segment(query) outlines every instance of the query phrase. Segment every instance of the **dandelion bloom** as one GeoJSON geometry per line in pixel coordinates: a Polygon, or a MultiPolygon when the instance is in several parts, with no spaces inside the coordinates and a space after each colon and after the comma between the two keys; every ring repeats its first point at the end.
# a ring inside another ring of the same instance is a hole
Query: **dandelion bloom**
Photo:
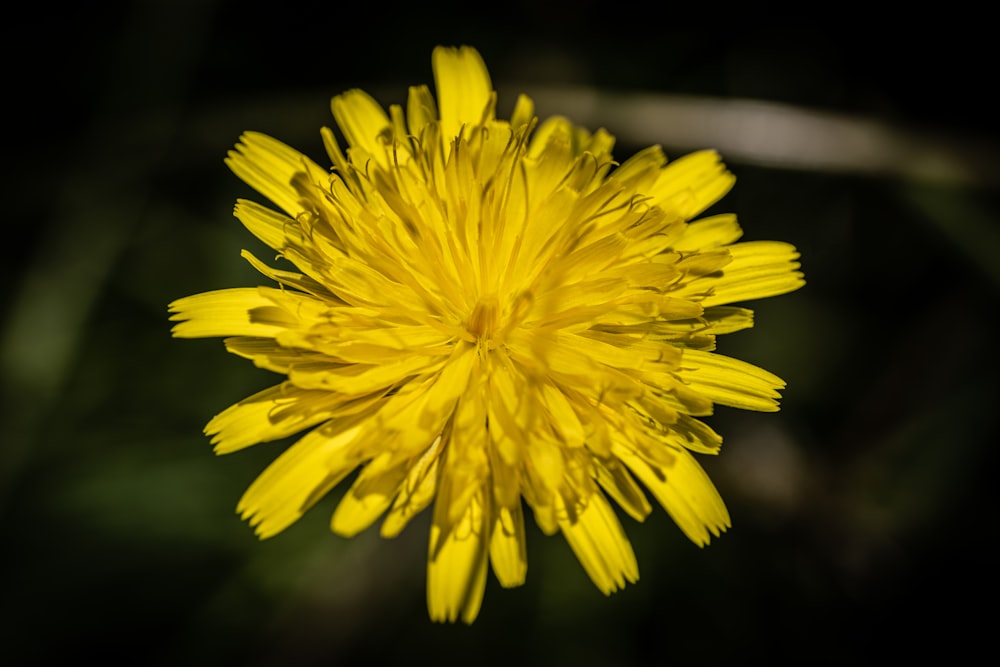
{"type": "Polygon", "coordinates": [[[348,145],[344,151],[329,128],[320,131],[334,168],[327,169],[272,137],[246,132],[226,164],[280,210],[238,200],[234,216],[295,269],[274,269],[244,250],[245,259],[278,287],[221,289],[180,299],[170,305],[175,337],[225,337],[226,349],[286,378],[220,413],[205,427],[219,454],[308,431],[275,460],[246,491],[237,508],[263,539],[284,530],[353,471],[361,470],[332,515],[331,529],[352,537],[383,516],[381,535],[395,537],[415,515],[433,503],[428,555],[427,598],[432,619],[474,621],[482,602],[488,565],[505,588],[522,584],[527,573],[523,507],[528,506],[544,534],[561,532],[596,586],[607,595],[639,577],[635,556],[609,499],[638,521],[652,511],[644,486],[692,541],[701,546],[730,526],[729,513],[693,454],[717,454],[722,438],[700,420],[718,404],[753,410],[777,411],[782,379],[748,363],[714,353],[716,335],[752,327],[752,312],[733,303],[790,292],[803,285],[795,248],[783,242],[736,242],[742,233],[733,214],[690,221],[726,194],[735,181],[714,152],[699,152],[668,163],[659,146],[646,149],[617,166],[611,155],[613,137],[602,130],[591,133],[558,116],[538,124],[530,98],[518,98],[509,121],[495,117],[496,96],[483,60],[473,48],[438,48],[432,54],[437,100],[426,86],[412,87],[406,105],[385,110],[364,91],[352,90],[332,99],[332,113],[348,145]]]}

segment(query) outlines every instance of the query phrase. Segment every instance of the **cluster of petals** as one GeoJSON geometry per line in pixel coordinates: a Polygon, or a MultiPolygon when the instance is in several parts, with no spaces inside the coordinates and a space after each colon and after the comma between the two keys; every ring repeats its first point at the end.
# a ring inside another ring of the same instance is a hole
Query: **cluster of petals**
{"type": "Polygon", "coordinates": [[[176,337],[225,337],[226,349],[284,377],[280,383],[241,401],[214,417],[205,429],[220,454],[302,433],[249,487],[237,508],[263,538],[278,534],[352,473],[358,473],[331,517],[333,532],[352,537],[381,518],[381,535],[395,537],[417,513],[433,505],[428,550],[428,606],[432,619],[471,622],[480,610],[488,569],[508,588],[526,578],[525,509],[545,534],[561,533],[598,589],[608,594],[639,578],[635,556],[612,503],[637,521],[651,513],[650,494],[694,543],[703,545],[731,524],[725,505],[693,454],[716,454],[722,438],[700,420],[718,404],[751,410],[776,411],[782,380],[765,370],[715,352],[716,336],[753,326],[752,312],[734,303],[786,293],[803,285],[795,248],[783,242],[743,242],[735,216],[726,214],[694,220],[728,191],[735,180],[711,150],[670,161],[654,146],[618,164],[612,158],[613,137],[603,130],[589,132],[558,116],[539,123],[530,98],[518,97],[509,121],[495,117],[496,99],[484,62],[473,48],[438,48],[432,53],[437,99],[426,86],[412,87],[406,105],[385,109],[363,91],[353,90],[333,98],[332,111],[347,147],[326,127],[322,132],[332,171],[269,136],[246,132],[226,163],[278,209],[240,199],[234,215],[286,262],[275,269],[244,250],[245,258],[275,285],[227,289],[182,298],[170,304],[176,337]]]}

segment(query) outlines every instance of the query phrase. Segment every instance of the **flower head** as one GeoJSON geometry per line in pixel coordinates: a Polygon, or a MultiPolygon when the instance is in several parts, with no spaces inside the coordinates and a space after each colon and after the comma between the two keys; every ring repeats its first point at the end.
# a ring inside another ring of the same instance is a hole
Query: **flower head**
{"type": "Polygon", "coordinates": [[[692,541],[702,546],[729,526],[728,510],[692,453],[717,454],[722,438],[699,419],[719,404],[754,410],[777,410],[781,380],[765,370],[714,352],[716,335],[752,327],[752,311],[728,304],[790,292],[803,284],[794,247],[780,242],[735,243],[742,233],[733,214],[690,221],[727,193],[735,180],[713,152],[699,152],[669,163],[658,146],[646,149],[618,166],[610,156],[614,138],[602,130],[591,133],[558,116],[537,124],[531,100],[521,95],[508,121],[495,117],[496,98],[485,66],[475,49],[438,48],[432,53],[437,100],[426,86],[411,87],[406,107],[384,108],[357,89],[333,98],[331,110],[348,146],[344,151],[330,129],[321,130],[333,171],[268,136],[247,132],[226,160],[231,169],[281,210],[240,199],[234,215],[295,269],[272,269],[245,250],[244,257],[278,287],[224,289],[179,299],[170,305],[176,337],[226,336],[226,349],[286,378],[220,413],[205,427],[220,454],[305,431],[247,490],[237,508],[263,539],[284,530],[353,471],[361,470],[332,515],[332,531],[351,537],[383,516],[381,535],[396,536],[416,514],[433,504],[428,559],[428,605],[432,619],[473,621],[480,608],[489,564],[502,586],[518,586],[526,577],[524,507],[546,534],[562,533],[597,588],[608,594],[638,579],[637,560],[609,499],[638,521],[652,511],[644,486],[692,541]]]}

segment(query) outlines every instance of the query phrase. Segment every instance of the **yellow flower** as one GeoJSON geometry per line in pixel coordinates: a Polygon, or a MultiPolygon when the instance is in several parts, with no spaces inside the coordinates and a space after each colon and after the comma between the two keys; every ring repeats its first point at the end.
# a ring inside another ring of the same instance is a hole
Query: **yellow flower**
{"type": "Polygon", "coordinates": [[[332,99],[332,113],[348,144],[344,152],[328,127],[322,130],[332,172],[270,136],[247,132],[226,160],[232,171],[279,207],[280,212],[240,199],[234,216],[296,269],[272,269],[244,250],[244,258],[279,287],[225,289],[179,299],[170,305],[175,337],[224,337],[227,350],[288,378],[216,415],[205,428],[220,454],[305,431],[247,490],[237,508],[263,539],[284,530],[354,470],[362,470],[333,513],[331,529],[352,537],[383,516],[381,535],[395,537],[417,513],[434,503],[428,555],[428,607],[432,619],[473,622],[480,608],[489,564],[504,587],[522,585],[526,575],[524,506],[547,535],[561,531],[595,585],[606,595],[639,578],[634,552],[608,499],[639,521],[651,511],[642,483],[694,543],[704,545],[731,524],[726,507],[692,453],[717,454],[722,438],[696,417],[710,415],[714,403],[752,410],[777,411],[781,379],[753,365],[714,353],[716,335],[752,327],[752,311],[727,304],[789,292],[804,284],[794,247],[780,242],[735,243],[742,233],[733,215],[719,215],[688,223],[725,194],[735,181],[714,152],[699,152],[669,163],[659,147],[647,148],[618,166],[610,156],[614,138],[602,130],[591,133],[558,116],[537,124],[531,100],[521,95],[508,122],[495,117],[495,96],[486,67],[474,48],[437,48],[432,55],[437,101],[426,86],[410,88],[406,107],[384,109],[362,90],[351,90],[332,99]]]}

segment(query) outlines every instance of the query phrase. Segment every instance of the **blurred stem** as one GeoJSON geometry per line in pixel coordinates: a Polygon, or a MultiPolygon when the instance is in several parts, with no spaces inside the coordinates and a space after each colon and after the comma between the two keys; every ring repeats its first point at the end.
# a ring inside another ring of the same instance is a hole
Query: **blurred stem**
{"type": "MultiPolygon", "coordinates": [[[[524,91],[534,99],[540,117],[572,109],[571,121],[591,128],[606,127],[621,141],[633,146],[659,144],[672,149],[694,150],[709,147],[719,150],[728,161],[800,170],[879,175],[929,183],[978,187],[1000,186],[1000,148],[978,137],[952,135],[892,125],[877,119],[750,99],[727,99],[653,93],[611,93],[581,86],[524,86],[524,91]]],[[[513,92],[521,87],[503,86],[513,92]]]]}

